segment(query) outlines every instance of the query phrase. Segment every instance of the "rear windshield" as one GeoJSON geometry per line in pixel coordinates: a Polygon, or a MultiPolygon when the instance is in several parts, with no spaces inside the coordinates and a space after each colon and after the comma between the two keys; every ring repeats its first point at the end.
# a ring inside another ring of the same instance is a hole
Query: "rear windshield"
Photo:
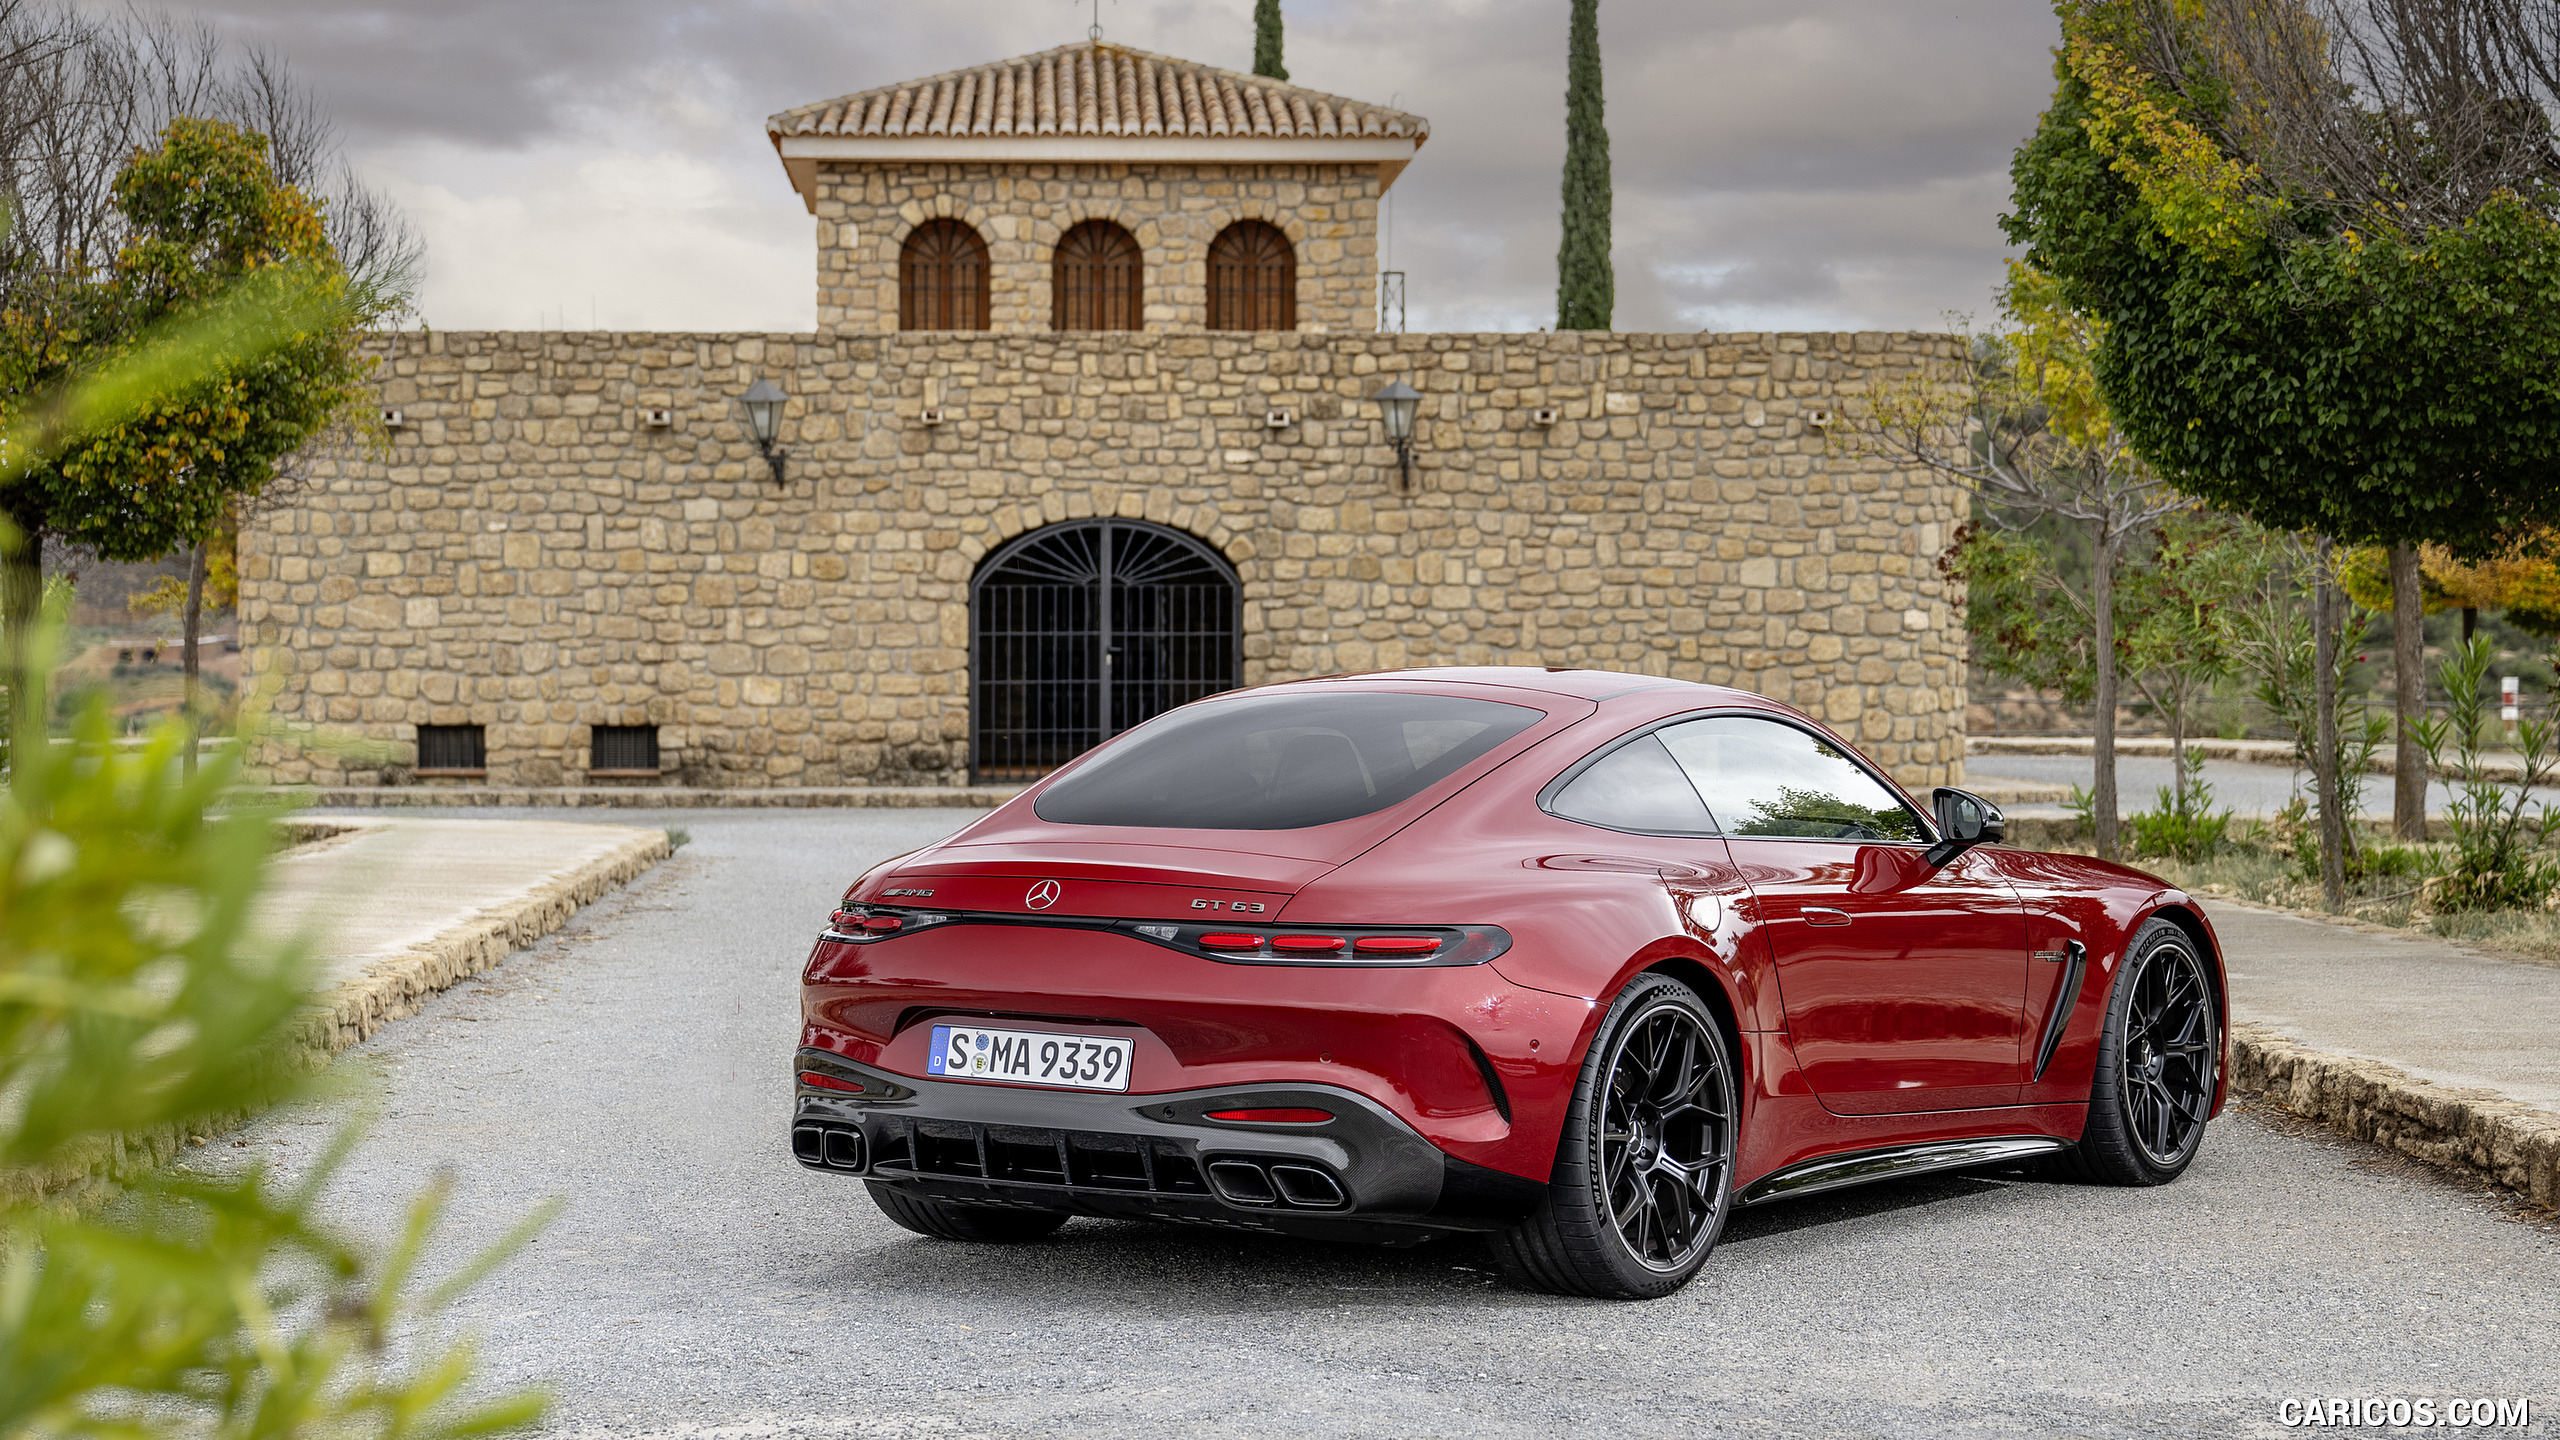
{"type": "Polygon", "coordinates": [[[1413,797],[1544,718],[1541,711],[1509,704],[1439,694],[1297,694],[1215,701],[1162,718],[1041,794],[1034,813],[1052,823],[1277,831],[1316,826],[1368,815],[1413,797]]]}

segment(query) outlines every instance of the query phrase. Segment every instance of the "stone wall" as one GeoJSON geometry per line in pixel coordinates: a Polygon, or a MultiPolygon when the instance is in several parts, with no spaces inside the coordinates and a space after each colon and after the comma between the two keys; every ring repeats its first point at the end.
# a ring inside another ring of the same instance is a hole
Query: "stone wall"
{"type": "Polygon", "coordinates": [[[1201,330],[1207,323],[1207,254],[1214,237],[1238,219],[1260,219],[1278,226],[1296,246],[1299,330],[1319,332],[1376,330],[1378,176],[1375,164],[1183,164],[851,163],[820,164],[816,182],[818,322],[821,332],[885,332],[899,329],[899,253],[909,233],[929,220],[954,216],[972,226],[989,246],[991,327],[997,332],[1040,333],[1052,330],[1052,257],[1056,241],[1076,223],[1110,219],[1130,230],[1144,257],[1143,317],[1147,331],[1201,330]]]}
{"type": "Polygon", "coordinates": [[[1140,516],[1202,536],[1232,562],[1244,583],[1244,682],[1405,665],[1531,663],[1602,666],[1741,686],[1789,700],[1840,726],[1914,787],[1961,778],[1964,638],[1933,560],[1962,509],[1958,490],[1837,445],[1818,422],[1870,382],[1950,343],[1909,335],[669,335],[451,333],[381,340],[383,401],[406,415],[390,452],[330,468],[242,536],[243,622],[252,672],[273,679],[278,717],[379,747],[273,747],[276,779],[341,785],[407,781],[418,723],[486,724],[492,785],[584,783],[590,725],[658,724],[672,783],[735,787],[966,781],[968,755],[968,589],[975,563],[1011,535],[1072,516],[1140,516]],[[777,487],[743,431],[734,397],[760,375],[788,390],[788,482],[777,487]],[[1406,494],[1367,395],[1394,377],[1425,391],[1414,488],[1406,494]],[[643,424],[653,406],[673,408],[667,429],[643,424]]]}

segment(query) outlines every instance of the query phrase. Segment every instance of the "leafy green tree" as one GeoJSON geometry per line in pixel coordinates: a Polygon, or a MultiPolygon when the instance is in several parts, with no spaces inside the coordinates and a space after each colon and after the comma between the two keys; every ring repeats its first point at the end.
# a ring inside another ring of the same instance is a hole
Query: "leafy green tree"
{"type": "Polygon", "coordinates": [[[2237,625],[2241,603],[2264,585],[2268,574],[2269,537],[2240,518],[2200,507],[2166,517],[2154,536],[2146,563],[2130,568],[2124,588],[2123,669],[2170,727],[2176,803],[2183,814],[2190,780],[2186,744],[2192,707],[2206,692],[2233,674],[2239,664],[2237,625]]]}
{"type": "MultiPolygon", "coordinates": [[[[2334,557],[2324,541],[2295,535],[2270,537],[2266,584],[2239,604],[2234,634],[2243,668],[2253,680],[2251,696],[2291,739],[2295,770],[2332,777],[2337,815],[2360,815],[2363,789],[2373,756],[2389,738],[2390,723],[2380,715],[2348,714],[2344,703],[2359,655],[2371,628],[2370,613],[2351,606],[2334,582],[2334,557]],[[2324,624],[2333,632],[2324,646],[2317,633],[2324,624]],[[2325,617],[2322,591],[2330,592],[2325,617]]],[[[2311,878],[2343,884],[2366,869],[2353,829],[2342,826],[2338,835],[2302,853],[2311,878]]],[[[2290,820],[2282,828],[2300,829],[2290,820]]]]}
{"type": "MultiPolygon", "coordinates": [[[[279,460],[355,405],[370,366],[357,351],[362,329],[382,297],[349,283],[330,246],[317,209],[300,191],[275,181],[263,139],[216,120],[180,119],[164,130],[161,146],[132,156],[116,180],[114,200],[130,232],[110,271],[78,304],[29,315],[22,330],[0,315],[0,404],[106,364],[199,315],[251,279],[287,279],[300,302],[274,344],[213,369],[182,389],[153,394],[115,423],[80,435],[51,459],[0,490],[0,507],[23,538],[8,560],[9,625],[15,638],[35,614],[21,599],[32,595],[45,539],[65,539],[113,560],[142,560],[197,548],[221,528],[232,505],[266,486],[279,460]]],[[[38,696],[39,678],[21,670],[13,683],[38,696]]],[[[191,661],[198,635],[187,635],[191,661]]]]}
{"type": "MultiPolygon", "coordinates": [[[[1965,585],[1964,615],[1975,659],[1995,675],[2061,693],[2068,704],[2091,703],[2104,661],[2167,722],[2172,740],[2173,779],[2162,808],[2183,822],[2204,794],[2191,779],[2185,744],[2194,703],[2239,666],[2239,605],[2267,582],[2268,537],[2237,518],[2192,505],[2164,516],[2120,556],[2120,582],[2109,586],[2107,623],[2099,625],[2093,598],[2070,583],[2056,545],[2037,534],[1972,524],[1961,529],[1940,563],[1942,572],[1965,585]]],[[[2102,810],[2092,794],[2091,826],[2096,831],[2102,810]]]]}
{"type": "Polygon", "coordinates": [[[1283,25],[1280,0],[1256,0],[1255,15],[1255,49],[1252,73],[1285,82],[1290,78],[1283,60],[1283,25]]]}
{"type": "MultiPolygon", "coordinates": [[[[331,1234],[317,1201],[354,1132],[290,1187],[258,1166],[134,1174],[130,1157],[300,1091],[310,1083],[306,1033],[318,975],[307,947],[266,941],[252,923],[274,842],[271,820],[235,791],[236,755],[189,774],[178,755],[194,738],[182,723],[164,724],[139,751],[119,747],[103,705],[92,705],[67,746],[47,743],[42,719],[19,705],[0,820],[0,1108],[0,1435],[121,1437],[365,1437],[463,1440],[526,1424],[540,1412],[533,1396],[468,1400],[469,1348],[428,1338],[424,1323],[526,1236],[539,1216],[442,1284],[422,1290],[413,1279],[443,1198],[440,1186],[421,1196],[398,1243],[381,1251],[331,1234]],[[103,1206],[54,1204],[66,1187],[120,1181],[122,1194],[103,1206]]],[[[220,376],[252,371],[342,304],[333,288],[287,271],[252,274],[76,381],[30,397],[0,430],[0,487],[220,376]]],[[[31,667],[48,667],[59,631],[36,625],[19,638],[31,667]]]]}
{"type": "MultiPolygon", "coordinates": [[[[2013,165],[2015,211],[2003,224],[2069,304],[2106,322],[2094,362],[2101,386],[2132,444],[2176,486],[2274,528],[2402,547],[2430,539],[2475,556],[2560,514],[2560,330],[2547,322],[2560,300],[2560,236],[2546,183],[2481,188],[2460,210],[2411,221],[2405,208],[2461,158],[2447,153],[2400,168],[2401,200],[2324,181],[2282,137],[2298,128],[2293,103],[2335,107],[2357,84],[2335,68],[2354,46],[2315,4],[2248,5],[2235,0],[2060,0],[2065,30],[2054,101],[2013,165]],[[2328,68],[2278,83],[2268,44],[2299,62],[2328,68]]],[[[2319,776],[2325,876],[2336,898],[2346,833],[2334,773],[2319,776]]],[[[2344,605],[2324,582],[2315,605],[2315,644],[2333,650],[2344,605]]],[[[2333,134],[2394,129],[2389,106],[2362,114],[2330,114],[2333,134]]]]}
{"type": "MultiPolygon", "coordinates": [[[[2444,546],[2419,547],[2420,601],[2426,615],[2453,609],[2503,611],[2516,627],[2547,639],[2560,636],[2560,535],[2546,533],[2522,538],[2499,553],[2471,561],[2458,560],[2444,546]]],[[[2340,564],[2341,585],[2358,604],[2370,609],[2386,608],[2397,598],[2389,567],[2397,557],[2375,546],[2349,553],[2340,564]]]]}
{"type": "Polygon", "coordinates": [[[1614,278],[1611,235],[1613,196],[1597,18],[1598,0],[1571,0],[1566,105],[1566,150],[1562,186],[1562,238],[1558,260],[1558,330],[1609,330],[1614,320],[1614,278]]]}
{"type": "MultiPolygon", "coordinates": [[[[2145,465],[2114,424],[2089,363],[2104,326],[2062,304],[2046,277],[2015,266],[2002,298],[2008,326],[1972,342],[1962,356],[1919,367],[1875,392],[1854,413],[1853,446],[1936,470],[1972,490],[1995,525],[2013,528],[2041,519],[2083,529],[2091,550],[2087,593],[2052,589],[2044,599],[2078,607],[2083,632],[2062,637],[2087,658],[2086,687],[2063,687],[2094,706],[2094,838],[2102,856],[2117,855],[2119,816],[2114,738],[2121,679],[2116,574],[2123,553],[2161,519],[2192,506],[2145,465]]],[[[2052,577],[2051,566],[2035,569],[2033,548],[1988,554],[1985,560],[2052,577]]],[[[2014,628],[2009,621],[1987,621],[1992,637],[2014,628]]],[[[1994,614],[1969,602],[1968,614],[1994,614]]],[[[2047,615],[2038,627],[2061,623],[2047,615]]]]}

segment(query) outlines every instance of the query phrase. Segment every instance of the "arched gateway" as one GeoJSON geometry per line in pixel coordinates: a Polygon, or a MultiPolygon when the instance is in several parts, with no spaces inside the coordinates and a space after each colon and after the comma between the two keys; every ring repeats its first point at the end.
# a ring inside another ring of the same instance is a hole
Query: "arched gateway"
{"type": "Polygon", "coordinates": [[[1033,780],[1108,738],[1169,709],[1240,684],[1240,584],[1232,568],[1207,544],[1182,532],[1138,520],[1100,519],[1060,523],[1023,534],[986,558],[972,582],[972,774],[980,782],[1033,780]]]}

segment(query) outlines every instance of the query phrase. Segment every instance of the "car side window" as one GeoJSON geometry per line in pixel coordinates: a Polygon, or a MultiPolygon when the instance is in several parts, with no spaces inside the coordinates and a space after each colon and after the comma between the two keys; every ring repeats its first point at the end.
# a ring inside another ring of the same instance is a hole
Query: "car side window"
{"type": "Polygon", "coordinates": [[[1835,746],[1794,727],[1751,717],[1721,716],[1680,723],[1655,732],[1704,801],[1726,836],[1915,842],[1927,837],[1911,809],[1835,746]]]}
{"type": "Polygon", "coordinates": [[[1654,735],[1647,734],[1607,752],[1571,780],[1549,803],[1550,812],[1563,818],[1614,829],[1644,833],[1714,834],[1714,821],[1684,772],[1654,735]]]}

